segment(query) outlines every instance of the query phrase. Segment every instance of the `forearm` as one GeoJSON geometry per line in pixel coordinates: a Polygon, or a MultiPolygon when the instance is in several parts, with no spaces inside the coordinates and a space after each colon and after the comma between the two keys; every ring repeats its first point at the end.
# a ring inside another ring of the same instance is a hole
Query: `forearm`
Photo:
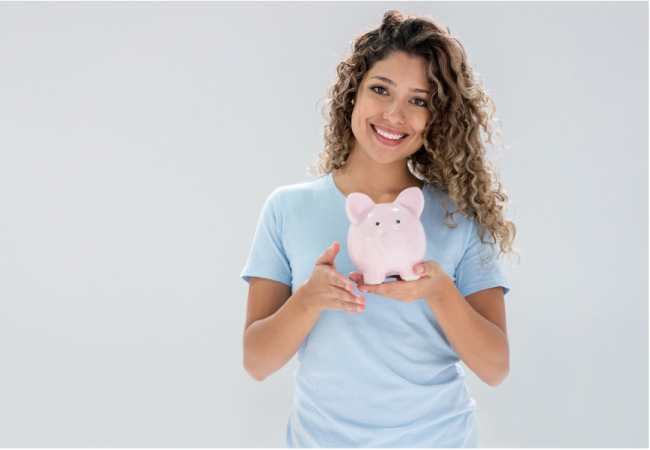
{"type": "Polygon", "coordinates": [[[245,332],[243,338],[244,360],[244,366],[247,372],[257,381],[261,381],[282,367],[293,357],[319,317],[320,311],[307,309],[302,297],[303,293],[299,288],[284,304],[277,312],[270,316],[252,323],[245,332]]]}
{"type": "Polygon", "coordinates": [[[509,345],[507,336],[502,329],[479,314],[465,299],[459,292],[454,283],[450,279],[450,284],[436,296],[427,300],[428,304],[454,350],[465,364],[482,380],[491,386],[496,386],[504,380],[509,371],[509,345]]]}

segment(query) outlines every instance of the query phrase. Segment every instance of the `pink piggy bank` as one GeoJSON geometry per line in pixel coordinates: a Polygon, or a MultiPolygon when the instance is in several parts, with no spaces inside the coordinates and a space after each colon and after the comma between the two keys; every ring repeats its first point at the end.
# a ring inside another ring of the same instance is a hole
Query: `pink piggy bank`
{"type": "Polygon", "coordinates": [[[423,262],[426,250],[426,237],[420,217],[424,207],[424,198],[421,190],[415,186],[402,191],[393,203],[375,204],[369,196],[361,193],[351,193],[346,200],[346,213],[351,222],[348,235],[348,252],[353,263],[363,275],[365,284],[374,285],[384,282],[388,275],[399,275],[405,282],[421,278],[412,270],[415,265],[423,262]]]}

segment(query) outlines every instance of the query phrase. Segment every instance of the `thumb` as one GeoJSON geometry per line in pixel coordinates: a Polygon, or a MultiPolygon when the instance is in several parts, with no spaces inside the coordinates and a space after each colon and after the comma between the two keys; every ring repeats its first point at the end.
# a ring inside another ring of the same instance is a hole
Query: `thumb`
{"type": "Polygon", "coordinates": [[[317,264],[333,264],[334,260],[340,249],[340,245],[338,242],[334,242],[333,245],[328,248],[317,260],[317,264]]]}
{"type": "Polygon", "coordinates": [[[427,266],[426,262],[422,262],[424,263],[420,263],[415,266],[414,267],[414,271],[417,275],[422,276],[423,276],[429,271],[427,266]]]}

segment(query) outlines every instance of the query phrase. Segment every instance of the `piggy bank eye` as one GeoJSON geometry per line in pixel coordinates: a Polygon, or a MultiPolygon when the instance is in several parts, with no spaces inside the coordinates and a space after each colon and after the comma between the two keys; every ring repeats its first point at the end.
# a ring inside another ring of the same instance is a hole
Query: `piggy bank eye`
{"type": "Polygon", "coordinates": [[[376,222],[376,225],[378,226],[381,224],[378,222],[376,222]]]}
{"type": "Polygon", "coordinates": [[[400,222],[400,220],[396,220],[396,223],[399,224],[400,222]]]}

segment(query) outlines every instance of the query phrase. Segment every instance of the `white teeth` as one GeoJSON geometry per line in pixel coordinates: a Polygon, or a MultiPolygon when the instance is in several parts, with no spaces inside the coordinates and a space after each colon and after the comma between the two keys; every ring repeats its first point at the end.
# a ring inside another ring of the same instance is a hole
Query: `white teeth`
{"type": "Polygon", "coordinates": [[[401,135],[397,135],[386,133],[382,131],[375,127],[373,127],[376,132],[387,139],[396,140],[403,138],[407,134],[401,135]]]}

